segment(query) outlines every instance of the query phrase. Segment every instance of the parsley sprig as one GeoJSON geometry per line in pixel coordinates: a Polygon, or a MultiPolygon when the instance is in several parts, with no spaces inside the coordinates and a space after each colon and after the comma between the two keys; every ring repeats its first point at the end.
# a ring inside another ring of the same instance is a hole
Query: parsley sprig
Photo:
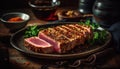
{"type": "Polygon", "coordinates": [[[84,22],[79,22],[79,24],[87,25],[91,27],[93,29],[91,30],[96,30],[99,26],[100,28],[100,25],[96,23],[91,22],[89,19],[84,22]]]}
{"type": "Polygon", "coordinates": [[[97,29],[101,26],[99,24],[91,22],[90,20],[86,20],[85,22],[81,22],[78,24],[82,24],[87,25],[91,27],[93,31],[93,38],[88,40],[87,43],[91,45],[100,44],[104,43],[106,38],[107,34],[106,30],[99,30],[97,29]]]}
{"type": "Polygon", "coordinates": [[[40,30],[43,30],[43,28],[39,28],[37,27],[39,26],[36,25],[28,27],[26,31],[25,32],[24,37],[27,38],[34,36],[37,36],[40,30]]]}

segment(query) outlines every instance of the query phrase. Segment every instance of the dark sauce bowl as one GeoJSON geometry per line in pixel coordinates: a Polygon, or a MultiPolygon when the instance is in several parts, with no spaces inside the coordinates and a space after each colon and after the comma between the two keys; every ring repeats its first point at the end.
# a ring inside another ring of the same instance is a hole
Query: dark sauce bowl
{"type": "Polygon", "coordinates": [[[43,19],[48,18],[51,14],[55,12],[57,8],[58,5],[59,7],[60,2],[56,0],[56,2],[49,1],[41,0],[32,0],[28,2],[28,4],[32,10],[32,11],[34,14],[38,19],[43,19]]]}

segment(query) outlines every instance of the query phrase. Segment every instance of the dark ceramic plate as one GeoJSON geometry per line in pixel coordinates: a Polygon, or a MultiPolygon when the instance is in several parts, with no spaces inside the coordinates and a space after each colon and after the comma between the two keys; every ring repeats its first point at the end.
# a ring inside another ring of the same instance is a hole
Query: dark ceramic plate
{"type": "MultiPolygon", "coordinates": [[[[58,60],[63,60],[72,59],[83,58],[97,52],[102,50],[108,47],[108,45],[111,39],[111,36],[109,32],[108,31],[108,36],[106,42],[101,45],[91,46],[85,47],[87,46],[81,46],[80,48],[76,48],[65,54],[51,54],[37,53],[27,49],[24,45],[24,33],[28,27],[26,28],[25,28],[21,30],[20,30],[12,35],[10,41],[11,45],[16,49],[21,52],[29,56],[38,58],[43,59],[58,60]]],[[[46,27],[55,26],[63,24],[67,24],[65,23],[50,23],[52,24],[40,25],[38,26],[41,27],[46,27]]]]}

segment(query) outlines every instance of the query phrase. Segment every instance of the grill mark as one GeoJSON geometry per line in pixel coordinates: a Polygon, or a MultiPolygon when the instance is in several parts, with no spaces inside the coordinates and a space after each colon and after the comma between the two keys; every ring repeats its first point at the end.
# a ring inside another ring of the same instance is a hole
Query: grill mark
{"type": "Polygon", "coordinates": [[[75,26],[78,28],[82,27],[83,29],[84,27],[85,33],[86,37],[85,35],[86,39],[87,39],[91,37],[91,32],[92,34],[91,29],[89,26],[81,25],[83,26],[76,24],[75,26]]]}
{"type": "Polygon", "coordinates": [[[64,26],[61,27],[69,31],[70,32],[71,32],[72,37],[70,39],[75,42],[73,43],[76,45],[84,44],[84,37],[82,37],[83,35],[77,31],[77,32],[73,29],[69,28],[68,25],[64,26]]]}
{"type": "Polygon", "coordinates": [[[84,33],[85,32],[86,32],[88,31],[84,28],[82,27],[84,26],[76,24],[71,26],[77,28],[75,29],[79,31],[79,30],[84,33]]]}
{"type": "Polygon", "coordinates": [[[90,32],[90,27],[84,25],[80,25],[76,24],[75,26],[79,28],[81,27],[82,28],[85,30],[87,31],[85,32],[90,32]]]}
{"type": "Polygon", "coordinates": [[[48,30],[46,34],[46,32],[47,31],[42,31],[44,34],[55,40],[61,42],[66,41],[64,42],[68,42],[70,40],[61,34],[61,33],[57,31],[53,28],[48,28],[50,29],[46,29],[48,30]],[[45,33],[44,33],[44,32],[45,32],[45,33]]]}
{"type": "Polygon", "coordinates": [[[85,32],[87,31],[84,31],[84,30],[73,25],[68,25],[68,27],[72,29],[80,36],[85,38],[86,37],[85,32]]]}
{"type": "Polygon", "coordinates": [[[65,30],[67,30],[67,32],[65,36],[66,36],[71,39],[76,39],[74,38],[80,37],[73,31],[75,30],[72,30],[66,26],[65,27],[64,25],[60,27],[63,28],[65,30]]]}
{"type": "Polygon", "coordinates": [[[67,37],[69,40],[72,36],[73,37],[70,31],[69,33],[68,30],[65,29],[60,26],[56,27],[55,29],[63,35],[67,37]]]}
{"type": "Polygon", "coordinates": [[[78,28],[74,25],[69,25],[66,27],[68,27],[73,30],[75,31],[73,32],[78,32],[76,33],[80,35],[84,34],[85,31],[81,28],[78,28]]]}
{"type": "Polygon", "coordinates": [[[89,32],[85,29],[83,29],[85,28],[80,25],[76,24],[70,24],[68,25],[64,25],[55,27],[56,30],[60,32],[60,33],[64,35],[70,39],[74,39],[79,36],[79,39],[81,37],[85,37],[80,39],[83,39],[87,37],[86,33],[87,33],[89,32]]]}
{"type": "Polygon", "coordinates": [[[57,37],[55,36],[59,36],[61,35],[56,32],[55,31],[53,28],[49,28],[47,29],[42,31],[42,33],[43,33],[48,36],[52,38],[57,37]],[[47,30],[47,31],[46,32],[46,30],[47,30]]]}
{"type": "MultiPolygon", "coordinates": [[[[63,39],[63,43],[61,44],[61,48],[62,52],[65,52],[69,50],[74,48],[76,45],[77,44],[75,39],[72,39],[73,37],[73,34],[69,31],[65,29],[61,26],[56,26],[58,27],[53,28],[64,36],[68,38],[70,40],[67,42],[66,43],[63,39]],[[72,37],[72,38],[71,38],[71,37],[72,37]]],[[[74,35],[74,37],[75,37],[75,36],[74,35]]]]}
{"type": "MultiPolygon", "coordinates": [[[[73,49],[77,44],[78,46],[77,41],[77,40],[79,36],[75,35],[71,32],[72,31],[68,29],[67,30],[66,25],[61,25],[63,26],[59,26],[57,31],[61,31],[62,32],[64,36],[68,37],[70,41],[66,44],[62,44],[64,45],[60,48],[65,52],[67,50],[73,49]]],[[[80,46],[80,41],[79,44],[80,46]]]]}
{"type": "Polygon", "coordinates": [[[86,38],[87,36],[88,34],[89,36],[89,32],[88,29],[84,26],[82,24],[82,26],[78,24],[66,24],[68,25],[63,25],[52,28],[47,28],[49,29],[44,30],[44,33],[52,38],[56,39],[54,38],[59,36],[63,37],[66,37],[64,38],[70,39],[75,38],[79,36],[86,38]],[[87,34],[87,35],[86,36],[86,34],[87,34]],[[61,36],[61,35],[62,35],[63,36],[61,36]]]}
{"type": "Polygon", "coordinates": [[[82,27],[82,29],[75,26],[75,24],[74,25],[70,25],[66,26],[70,28],[71,29],[72,29],[79,34],[80,37],[81,35],[81,39],[77,40],[81,42],[81,44],[85,44],[84,43],[86,39],[86,35],[85,32],[86,32],[82,27]]]}

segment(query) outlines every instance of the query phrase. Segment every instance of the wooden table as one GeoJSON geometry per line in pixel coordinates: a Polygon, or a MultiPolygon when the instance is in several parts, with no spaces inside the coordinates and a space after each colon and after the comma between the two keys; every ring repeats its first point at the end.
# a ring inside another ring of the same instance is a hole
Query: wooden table
{"type": "MultiPolygon", "coordinates": [[[[0,62],[0,68],[3,65],[7,65],[7,64],[11,67],[13,68],[11,69],[64,69],[69,68],[67,69],[72,69],[72,68],[66,65],[61,66],[57,65],[56,66],[56,61],[45,60],[39,59],[28,57],[21,53],[15,49],[10,45],[9,40],[11,34],[13,34],[9,32],[9,29],[5,28],[4,25],[3,26],[0,22],[0,55],[4,57],[1,57],[0,62]]],[[[88,65],[81,65],[75,69],[79,69],[81,68],[86,69],[101,68],[120,68],[120,54],[117,54],[114,50],[112,53],[103,55],[103,56],[98,59],[94,64],[88,65]]],[[[11,10],[14,11],[19,11],[28,13],[31,17],[31,19],[28,24],[27,26],[30,25],[37,24],[42,25],[40,24],[45,24],[49,21],[38,20],[34,15],[30,9],[21,9],[17,10],[11,10]]],[[[5,68],[9,67],[7,66],[5,67],[3,68],[5,68]]]]}

